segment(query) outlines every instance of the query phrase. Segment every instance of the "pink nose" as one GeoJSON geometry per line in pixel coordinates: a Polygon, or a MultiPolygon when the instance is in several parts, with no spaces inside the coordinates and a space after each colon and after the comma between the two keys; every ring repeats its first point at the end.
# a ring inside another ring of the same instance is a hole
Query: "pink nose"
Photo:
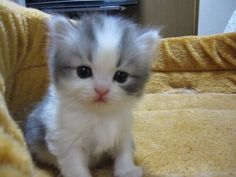
{"type": "Polygon", "coordinates": [[[100,96],[103,96],[107,94],[110,90],[108,88],[104,88],[100,87],[101,88],[95,88],[95,92],[100,96]]]}

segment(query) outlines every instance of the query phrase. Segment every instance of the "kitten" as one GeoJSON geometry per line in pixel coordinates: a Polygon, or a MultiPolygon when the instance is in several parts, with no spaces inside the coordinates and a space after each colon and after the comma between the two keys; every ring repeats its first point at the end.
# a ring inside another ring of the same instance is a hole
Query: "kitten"
{"type": "Polygon", "coordinates": [[[25,126],[25,135],[30,151],[40,160],[51,164],[58,165],[61,172],[65,177],[91,177],[89,170],[91,166],[97,163],[107,154],[114,159],[114,176],[119,177],[141,177],[143,172],[141,168],[136,166],[133,161],[132,113],[132,109],[143,93],[144,87],[149,77],[152,54],[159,38],[158,31],[142,29],[128,20],[119,17],[100,15],[84,16],[80,21],[73,21],[61,16],[52,17],[49,22],[49,33],[51,45],[49,51],[49,66],[51,81],[50,87],[47,95],[34,111],[30,114],[25,126]]]}

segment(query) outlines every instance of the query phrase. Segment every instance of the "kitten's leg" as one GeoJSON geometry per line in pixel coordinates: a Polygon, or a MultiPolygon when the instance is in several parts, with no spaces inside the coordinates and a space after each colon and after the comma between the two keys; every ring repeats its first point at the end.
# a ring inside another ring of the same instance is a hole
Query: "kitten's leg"
{"type": "Polygon", "coordinates": [[[88,158],[85,153],[81,152],[83,151],[78,149],[79,148],[72,147],[62,155],[57,157],[61,172],[62,173],[64,177],[91,177],[88,166],[88,158]]]}
{"type": "Polygon", "coordinates": [[[128,139],[128,138],[122,141],[121,147],[118,151],[115,158],[115,171],[114,173],[115,177],[141,177],[143,176],[143,172],[141,168],[141,167],[136,166],[133,161],[133,153],[132,138],[128,139]]]}

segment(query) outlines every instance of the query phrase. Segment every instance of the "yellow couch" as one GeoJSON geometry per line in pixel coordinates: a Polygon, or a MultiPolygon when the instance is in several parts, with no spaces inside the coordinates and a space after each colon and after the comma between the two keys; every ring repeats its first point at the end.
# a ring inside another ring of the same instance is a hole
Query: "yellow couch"
{"type": "MultiPolygon", "coordinates": [[[[134,111],[134,132],[136,143],[135,161],[144,168],[145,177],[220,177],[231,177],[236,176],[236,49],[236,33],[229,33],[202,37],[192,36],[173,38],[166,38],[161,41],[160,50],[154,59],[153,73],[146,89],[146,93],[142,101],[134,111]]],[[[56,176],[55,170],[51,170],[51,167],[36,167],[33,162],[28,151],[20,128],[33,104],[40,100],[47,87],[48,81],[46,61],[46,48],[47,40],[46,33],[47,29],[44,22],[49,16],[36,10],[24,8],[5,0],[1,0],[0,7],[0,177],[27,177],[31,176],[42,177],[49,177],[56,176]]],[[[111,177],[111,167],[93,171],[96,177],[111,177]]]]}

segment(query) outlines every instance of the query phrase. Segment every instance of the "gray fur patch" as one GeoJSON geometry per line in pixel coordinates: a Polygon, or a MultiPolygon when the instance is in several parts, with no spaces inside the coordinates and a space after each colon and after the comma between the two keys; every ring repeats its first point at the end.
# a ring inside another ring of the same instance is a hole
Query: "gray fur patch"
{"type": "MultiPolygon", "coordinates": [[[[49,49],[49,53],[51,53],[49,64],[52,76],[52,80],[57,83],[60,78],[66,78],[70,76],[72,71],[71,70],[77,67],[74,63],[71,58],[73,57],[79,60],[88,60],[90,63],[92,60],[92,51],[96,47],[95,30],[96,27],[101,27],[102,25],[100,18],[98,17],[91,19],[87,16],[85,16],[81,19],[81,23],[75,23],[73,24],[69,22],[69,20],[64,17],[59,16],[51,20],[57,21],[57,23],[65,23],[66,20],[68,22],[65,27],[63,25],[49,25],[51,28],[49,33],[51,45],[49,49]],[[62,27],[67,29],[63,30],[57,30],[61,33],[57,34],[53,28],[58,27],[62,27]],[[57,20],[58,17],[61,20],[57,20]]],[[[52,21],[48,23],[53,23],[52,21]]]]}
{"type": "MultiPolygon", "coordinates": [[[[37,106],[37,107],[30,115],[27,120],[25,127],[25,135],[27,143],[28,145],[29,143],[30,147],[33,151],[41,147],[46,146],[45,136],[46,134],[45,126],[42,119],[41,114],[43,110],[43,107],[41,106],[37,106]]],[[[42,102],[41,104],[43,104],[42,102]]]]}
{"type": "Polygon", "coordinates": [[[42,102],[37,105],[36,109],[32,110],[34,111],[29,115],[25,124],[24,131],[25,138],[28,146],[32,154],[39,160],[45,163],[51,164],[52,165],[56,165],[56,160],[54,156],[49,152],[45,138],[46,136],[46,129],[45,122],[48,118],[52,116],[50,112],[46,111],[48,103],[51,101],[50,96],[46,96],[42,102]]]}
{"type": "Polygon", "coordinates": [[[130,74],[131,81],[120,85],[120,87],[126,91],[129,95],[138,96],[142,95],[143,90],[146,83],[149,77],[150,68],[149,67],[149,63],[150,65],[149,59],[144,58],[148,56],[143,56],[143,51],[140,51],[138,46],[137,39],[140,34],[141,30],[139,27],[132,23],[128,21],[124,20],[125,21],[121,21],[123,28],[124,26],[123,33],[120,44],[120,58],[117,64],[118,68],[120,66],[127,68],[130,74]]]}
{"type": "Polygon", "coordinates": [[[141,96],[143,92],[144,88],[145,85],[149,77],[149,74],[145,72],[143,76],[131,76],[131,81],[129,83],[122,85],[121,84],[121,88],[122,88],[130,95],[137,96],[141,96]]]}

